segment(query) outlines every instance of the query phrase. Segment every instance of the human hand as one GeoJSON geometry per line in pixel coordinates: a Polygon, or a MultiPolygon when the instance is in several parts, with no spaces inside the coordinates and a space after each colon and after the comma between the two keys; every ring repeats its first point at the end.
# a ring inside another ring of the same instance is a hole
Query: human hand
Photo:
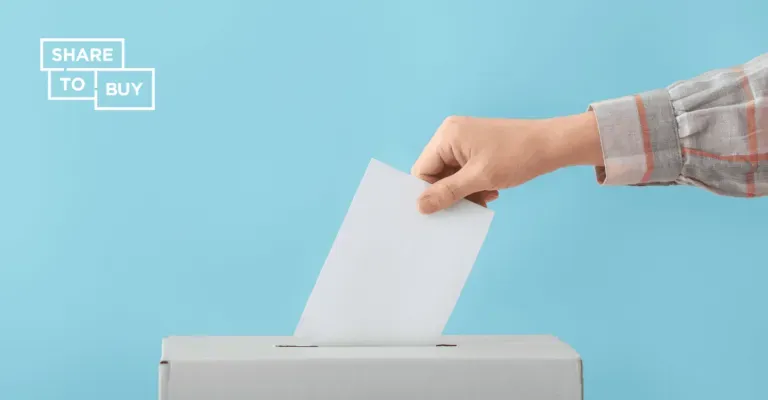
{"type": "Polygon", "coordinates": [[[602,154],[596,121],[591,112],[571,116],[536,120],[475,118],[471,117],[449,117],[440,126],[412,168],[411,174],[433,184],[418,198],[418,206],[421,213],[429,214],[446,208],[465,197],[483,206],[499,197],[499,189],[517,186],[539,176],[570,165],[602,165],[602,154]]]}

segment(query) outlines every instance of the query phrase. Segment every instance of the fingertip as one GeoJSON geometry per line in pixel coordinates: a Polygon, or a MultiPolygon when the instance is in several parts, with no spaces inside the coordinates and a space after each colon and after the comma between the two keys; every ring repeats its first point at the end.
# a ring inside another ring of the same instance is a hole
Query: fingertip
{"type": "Polygon", "coordinates": [[[426,195],[419,198],[418,203],[418,208],[419,212],[426,215],[431,214],[438,211],[438,205],[436,200],[434,196],[426,195]]]}

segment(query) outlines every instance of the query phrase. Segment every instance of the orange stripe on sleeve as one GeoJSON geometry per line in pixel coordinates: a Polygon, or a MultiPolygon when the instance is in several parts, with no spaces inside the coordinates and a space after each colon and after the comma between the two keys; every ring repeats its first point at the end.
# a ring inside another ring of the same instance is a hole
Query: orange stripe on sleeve
{"type": "Polygon", "coordinates": [[[646,171],[642,178],[641,183],[646,183],[649,181],[654,168],[654,156],[652,148],[650,133],[645,107],[641,95],[634,95],[637,107],[639,120],[641,127],[642,136],[644,151],[646,162],[646,171]]]}
{"type": "Polygon", "coordinates": [[[755,102],[748,77],[742,68],[738,68],[742,75],[741,84],[747,100],[746,109],[747,134],[748,146],[748,151],[750,156],[751,170],[746,174],[747,197],[755,197],[755,175],[758,165],[758,147],[756,123],[756,117],[755,102]]]}

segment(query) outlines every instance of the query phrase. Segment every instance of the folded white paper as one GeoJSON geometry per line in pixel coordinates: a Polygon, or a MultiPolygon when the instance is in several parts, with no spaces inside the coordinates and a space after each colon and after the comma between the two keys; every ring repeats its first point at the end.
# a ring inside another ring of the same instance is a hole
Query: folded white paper
{"type": "Polygon", "coordinates": [[[488,231],[493,215],[492,211],[464,199],[450,208],[431,215],[423,215],[417,211],[417,198],[429,184],[375,160],[371,160],[309,298],[294,335],[318,344],[418,344],[434,342],[441,334],[458,299],[488,231]]]}

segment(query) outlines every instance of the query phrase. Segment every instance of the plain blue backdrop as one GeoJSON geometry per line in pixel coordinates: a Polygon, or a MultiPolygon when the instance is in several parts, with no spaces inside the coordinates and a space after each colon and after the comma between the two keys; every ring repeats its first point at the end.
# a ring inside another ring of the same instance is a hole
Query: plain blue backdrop
{"type": "MultiPolygon", "coordinates": [[[[546,117],[583,111],[589,102],[660,87],[714,68],[733,66],[768,51],[768,1],[626,1],[609,0],[549,1],[433,0],[359,1],[60,1],[4,0],[0,10],[0,399],[154,400],[161,340],[164,335],[291,335],[368,160],[374,157],[407,171],[444,116],[546,117]],[[89,103],[47,101],[45,73],[39,71],[39,39],[43,37],[125,37],[127,66],[157,68],[157,110],[153,112],[95,112],[89,103]]],[[[502,194],[489,235],[447,329],[448,333],[553,333],[572,344],[583,356],[588,400],[675,399],[768,399],[768,324],[767,199],[744,200],[724,198],[691,188],[598,188],[591,168],[563,170],[502,194]]]]}

